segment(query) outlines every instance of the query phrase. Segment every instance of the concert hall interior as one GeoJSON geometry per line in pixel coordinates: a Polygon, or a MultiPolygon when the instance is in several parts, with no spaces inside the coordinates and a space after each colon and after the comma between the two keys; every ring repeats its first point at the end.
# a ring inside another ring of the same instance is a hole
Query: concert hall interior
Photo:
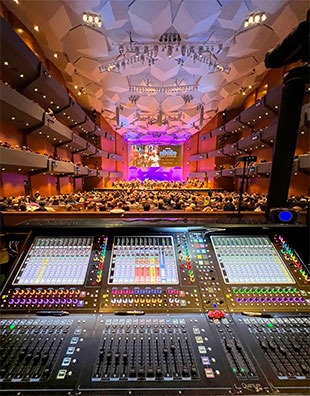
{"type": "Polygon", "coordinates": [[[309,394],[310,374],[310,280],[309,257],[310,193],[310,0],[0,0],[0,336],[0,395],[143,395],[298,395],[309,394]]]}

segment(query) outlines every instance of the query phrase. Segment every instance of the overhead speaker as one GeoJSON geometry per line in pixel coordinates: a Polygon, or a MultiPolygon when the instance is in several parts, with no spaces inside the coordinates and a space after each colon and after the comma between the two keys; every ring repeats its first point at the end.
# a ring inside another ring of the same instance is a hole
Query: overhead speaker
{"type": "Polygon", "coordinates": [[[283,223],[290,224],[295,223],[298,215],[298,211],[292,209],[282,208],[272,208],[270,211],[270,219],[276,223],[283,223]]]}

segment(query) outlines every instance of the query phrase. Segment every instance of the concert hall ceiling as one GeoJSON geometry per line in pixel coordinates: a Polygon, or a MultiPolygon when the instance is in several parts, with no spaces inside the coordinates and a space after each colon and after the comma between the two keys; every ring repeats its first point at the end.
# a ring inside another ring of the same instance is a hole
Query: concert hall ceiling
{"type": "Polygon", "coordinates": [[[265,53],[281,41],[306,16],[309,0],[83,0],[4,0],[5,6],[17,16],[28,29],[32,31],[47,57],[62,71],[67,87],[77,94],[77,99],[82,106],[100,111],[113,127],[129,141],[147,141],[157,134],[165,142],[184,142],[213,116],[216,112],[235,107],[241,104],[245,96],[261,82],[266,72],[264,65],[265,53]]]}

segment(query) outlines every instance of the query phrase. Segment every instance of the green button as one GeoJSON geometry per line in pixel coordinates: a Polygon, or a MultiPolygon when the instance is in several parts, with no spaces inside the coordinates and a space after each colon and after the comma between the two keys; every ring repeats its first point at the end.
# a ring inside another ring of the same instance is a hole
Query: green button
{"type": "Polygon", "coordinates": [[[233,291],[236,295],[238,292],[238,290],[237,289],[233,289],[233,291]]]}
{"type": "Polygon", "coordinates": [[[266,290],[264,288],[259,291],[262,293],[266,293],[266,290]]]}
{"type": "Polygon", "coordinates": [[[285,287],[283,290],[283,293],[287,293],[288,291],[285,287]]]}
{"type": "Polygon", "coordinates": [[[272,328],[273,326],[273,324],[272,323],[268,323],[268,326],[272,328]]]}
{"type": "Polygon", "coordinates": [[[299,291],[296,287],[294,290],[295,293],[298,293],[299,291]]]}
{"type": "Polygon", "coordinates": [[[268,292],[266,293],[271,293],[271,291],[268,287],[266,291],[268,292]]]}
{"type": "Polygon", "coordinates": [[[243,293],[244,291],[245,290],[241,288],[240,290],[239,288],[239,293],[243,293]]]}
{"type": "Polygon", "coordinates": [[[245,289],[245,293],[248,294],[249,292],[249,290],[247,289],[245,289]]]}
{"type": "Polygon", "coordinates": [[[11,330],[15,328],[15,324],[11,324],[13,325],[10,325],[10,328],[11,330]]]}
{"type": "Polygon", "coordinates": [[[254,293],[255,291],[252,287],[250,290],[250,293],[254,293]]]}
{"type": "Polygon", "coordinates": [[[260,293],[260,290],[257,288],[255,289],[256,293],[260,293]]]}
{"type": "Polygon", "coordinates": [[[277,293],[277,289],[273,288],[272,291],[273,293],[277,293]]]}
{"type": "Polygon", "coordinates": [[[238,370],[234,368],[233,371],[234,372],[236,373],[237,371],[238,370]]]}
{"type": "Polygon", "coordinates": [[[290,288],[289,291],[289,293],[294,293],[294,290],[290,288]]]}
{"type": "Polygon", "coordinates": [[[278,294],[279,292],[281,294],[283,291],[280,287],[278,290],[278,294]]]}

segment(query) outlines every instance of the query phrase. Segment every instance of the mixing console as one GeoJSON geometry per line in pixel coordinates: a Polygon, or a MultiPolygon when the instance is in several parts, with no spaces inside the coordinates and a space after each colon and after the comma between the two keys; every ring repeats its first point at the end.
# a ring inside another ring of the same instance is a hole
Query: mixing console
{"type": "Polygon", "coordinates": [[[154,237],[116,237],[113,246],[112,259],[109,277],[109,284],[174,284],[178,284],[178,275],[172,237],[152,236],[154,237]]]}
{"type": "Polygon", "coordinates": [[[12,285],[82,285],[85,279],[92,247],[92,238],[36,238],[12,285]]]}
{"type": "Polygon", "coordinates": [[[267,237],[259,237],[211,236],[211,240],[216,254],[217,259],[221,269],[225,283],[241,283],[245,284],[250,283],[261,284],[272,283],[295,283],[270,241],[267,237]]]}
{"type": "Polygon", "coordinates": [[[240,232],[231,231],[157,228],[150,230],[141,228],[139,233],[122,229],[115,235],[113,229],[106,229],[104,235],[74,229],[74,236],[35,235],[17,260],[0,296],[2,319],[0,323],[0,393],[7,394],[52,394],[109,395],[113,394],[162,395],[214,395],[290,393],[296,395],[307,393],[310,379],[309,357],[310,305],[309,271],[291,245],[279,234],[261,234],[252,229],[240,232]]]}
{"type": "Polygon", "coordinates": [[[105,235],[100,235],[95,239],[91,237],[36,237],[28,252],[21,263],[17,262],[11,276],[15,280],[7,283],[2,292],[0,308],[23,312],[30,311],[57,309],[64,309],[71,312],[76,311],[94,312],[98,310],[99,300],[99,288],[102,283],[102,271],[106,253],[107,239],[105,235]]]}

